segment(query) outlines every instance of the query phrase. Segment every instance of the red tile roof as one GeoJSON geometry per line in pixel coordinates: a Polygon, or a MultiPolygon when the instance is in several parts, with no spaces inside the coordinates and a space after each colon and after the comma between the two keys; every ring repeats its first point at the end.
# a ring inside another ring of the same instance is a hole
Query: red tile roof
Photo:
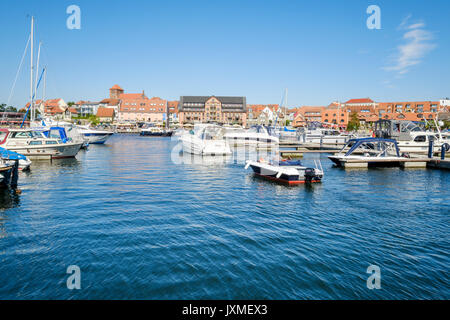
{"type": "Polygon", "coordinates": [[[350,104],[363,103],[374,103],[374,101],[369,98],[364,98],[362,99],[351,99],[346,102],[346,104],[350,104]]]}
{"type": "Polygon", "coordinates": [[[120,94],[119,98],[122,100],[133,99],[143,99],[144,97],[146,98],[145,94],[141,93],[122,93],[124,94],[120,94]]]}
{"type": "Polygon", "coordinates": [[[107,98],[99,102],[103,104],[108,104],[108,106],[115,106],[119,105],[120,101],[120,99],[117,99],[107,98]]]}
{"type": "Polygon", "coordinates": [[[96,117],[108,117],[112,118],[114,115],[114,110],[113,108],[99,107],[97,111],[96,117]]]}
{"type": "Polygon", "coordinates": [[[112,88],[112,90],[116,89],[117,90],[123,90],[119,85],[115,84],[114,86],[109,89],[111,90],[112,88]]]}

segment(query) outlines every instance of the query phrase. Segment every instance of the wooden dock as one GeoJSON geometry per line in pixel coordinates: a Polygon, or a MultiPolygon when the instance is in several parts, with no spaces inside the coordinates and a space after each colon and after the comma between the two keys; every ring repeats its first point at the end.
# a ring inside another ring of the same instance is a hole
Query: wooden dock
{"type": "Polygon", "coordinates": [[[450,159],[447,159],[441,160],[441,158],[437,158],[435,157],[433,158],[428,160],[427,165],[428,168],[437,169],[450,170],[450,159]]]}

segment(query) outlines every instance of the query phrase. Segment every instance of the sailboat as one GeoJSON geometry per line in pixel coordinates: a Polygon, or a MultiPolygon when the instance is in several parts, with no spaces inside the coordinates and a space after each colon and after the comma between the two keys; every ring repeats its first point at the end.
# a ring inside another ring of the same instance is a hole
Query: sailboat
{"type": "MultiPolygon", "coordinates": [[[[12,129],[6,128],[0,129],[0,147],[4,147],[8,150],[17,152],[28,157],[38,159],[49,159],[75,157],[78,152],[83,145],[83,141],[64,141],[58,138],[47,137],[41,132],[28,128],[22,128],[29,111],[30,113],[31,123],[35,122],[35,109],[34,100],[41,78],[37,82],[37,72],[35,82],[33,81],[34,69],[33,65],[34,23],[34,17],[31,17],[30,50],[30,104],[25,115],[20,129],[12,129]]],[[[39,46],[37,62],[39,67],[40,46],[39,46]]]]}

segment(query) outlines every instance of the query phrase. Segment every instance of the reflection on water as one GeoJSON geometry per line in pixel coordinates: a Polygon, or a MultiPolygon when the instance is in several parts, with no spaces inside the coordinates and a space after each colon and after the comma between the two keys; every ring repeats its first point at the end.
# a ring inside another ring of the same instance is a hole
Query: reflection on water
{"type": "MultiPolygon", "coordinates": [[[[34,161],[30,173],[20,173],[19,186],[23,194],[0,193],[0,298],[146,299],[338,299],[449,298],[448,270],[450,193],[449,172],[433,170],[402,170],[395,168],[353,171],[334,168],[325,154],[306,154],[303,163],[311,167],[315,160],[321,160],[325,171],[323,183],[289,187],[253,177],[251,170],[244,170],[244,161],[226,158],[202,157],[178,154],[180,162],[171,161],[178,142],[167,138],[115,135],[104,145],[91,145],[89,152],[81,151],[75,159],[64,159],[51,162],[34,161]],[[65,289],[66,267],[77,264],[82,270],[82,290],[74,292],[65,289]],[[371,264],[379,264],[382,274],[382,290],[368,290],[366,286],[367,268],[371,264]]],[[[248,152],[249,156],[259,156],[258,152],[248,152]]]]}
{"type": "Polygon", "coordinates": [[[0,189],[0,211],[7,209],[18,207],[20,204],[20,195],[14,190],[7,188],[5,189],[0,189]]]}

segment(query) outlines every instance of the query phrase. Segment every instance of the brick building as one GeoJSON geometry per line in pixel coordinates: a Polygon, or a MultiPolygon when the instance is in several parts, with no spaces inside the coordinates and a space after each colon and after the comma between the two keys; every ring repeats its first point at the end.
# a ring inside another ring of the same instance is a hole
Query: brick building
{"type": "Polygon", "coordinates": [[[246,97],[240,97],[208,96],[181,96],[178,106],[180,124],[189,123],[201,123],[214,122],[224,124],[239,124],[245,126],[247,122],[246,105],[246,97]]]}

